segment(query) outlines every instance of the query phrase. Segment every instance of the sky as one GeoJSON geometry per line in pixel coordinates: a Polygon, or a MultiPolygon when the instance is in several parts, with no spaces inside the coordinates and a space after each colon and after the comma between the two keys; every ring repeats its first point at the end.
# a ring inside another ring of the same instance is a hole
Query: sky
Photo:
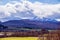
{"type": "Polygon", "coordinates": [[[3,21],[14,20],[27,19],[35,19],[42,18],[40,19],[47,18],[54,19],[58,21],[60,21],[60,0],[0,0],[0,21],[5,22],[3,21]]]}

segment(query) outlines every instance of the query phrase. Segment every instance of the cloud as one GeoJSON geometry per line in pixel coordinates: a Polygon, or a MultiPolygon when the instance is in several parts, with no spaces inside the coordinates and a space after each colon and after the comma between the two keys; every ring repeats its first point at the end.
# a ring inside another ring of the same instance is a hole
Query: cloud
{"type": "Polygon", "coordinates": [[[0,18],[4,18],[5,17],[10,16],[10,14],[7,10],[6,7],[2,6],[0,6],[0,18]]]}
{"type": "MultiPolygon", "coordinates": [[[[39,17],[41,18],[44,17],[48,17],[52,15],[58,14],[60,14],[60,4],[54,4],[56,5],[50,4],[41,4],[37,2],[38,3],[34,3],[34,4],[31,8],[33,9],[33,13],[39,17]]],[[[55,15],[57,16],[59,15],[55,15]]],[[[53,17],[54,17],[54,16],[53,15],[53,17]]]]}
{"type": "Polygon", "coordinates": [[[0,7],[0,19],[8,17],[9,17],[13,18],[11,16],[20,18],[25,19],[25,18],[28,19],[32,19],[36,16],[40,18],[46,17],[45,18],[51,17],[56,19],[57,18],[55,17],[60,18],[58,15],[59,15],[60,13],[60,4],[46,4],[39,2],[37,2],[37,1],[33,3],[29,1],[25,0],[27,1],[20,1],[22,2],[14,1],[10,2],[2,6],[1,4],[0,7]],[[56,13],[57,15],[55,15],[56,13]],[[56,16],[53,16],[54,15],[56,16]]]}

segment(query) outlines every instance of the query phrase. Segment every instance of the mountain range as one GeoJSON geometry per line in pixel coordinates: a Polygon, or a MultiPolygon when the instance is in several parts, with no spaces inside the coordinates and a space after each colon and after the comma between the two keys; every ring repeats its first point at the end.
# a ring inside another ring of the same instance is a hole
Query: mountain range
{"type": "Polygon", "coordinates": [[[4,22],[1,23],[0,21],[0,23],[3,25],[8,27],[8,29],[22,29],[20,28],[26,29],[24,28],[31,29],[47,29],[50,30],[48,29],[53,30],[60,29],[60,22],[58,22],[55,20],[50,20],[48,21],[47,19],[45,20],[46,19],[42,20],[32,20],[26,19],[23,19],[19,20],[12,20],[4,22]]]}

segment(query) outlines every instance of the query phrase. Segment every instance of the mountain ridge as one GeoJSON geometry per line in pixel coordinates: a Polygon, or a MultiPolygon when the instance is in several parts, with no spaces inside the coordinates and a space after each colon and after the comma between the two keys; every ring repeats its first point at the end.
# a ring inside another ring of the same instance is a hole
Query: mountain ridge
{"type": "Polygon", "coordinates": [[[5,26],[16,28],[25,28],[38,29],[56,29],[60,28],[60,22],[47,21],[35,20],[24,19],[22,20],[12,20],[5,22],[1,23],[5,26]]]}

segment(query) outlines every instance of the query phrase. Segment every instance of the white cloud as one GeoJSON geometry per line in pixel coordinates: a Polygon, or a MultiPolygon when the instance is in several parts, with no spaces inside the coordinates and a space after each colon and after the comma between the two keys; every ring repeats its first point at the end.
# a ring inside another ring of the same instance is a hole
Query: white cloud
{"type": "Polygon", "coordinates": [[[10,14],[7,10],[6,7],[2,6],[0,6],[0,18],[4,18],[5,17],[10,16],[10,14]]]}
{"type": "MultiPolygon", "coordinates": [[[[30,8],[33,9],[33,13],[39,17],[42,18],[43,17],[47,17],[52,15],[55,15],[56,12],[57,14],[60,13],[60,4],[54,4],[56,5],[50,4],[41,4],[37,2],[38,3],[34,3],[32,7],[30,8]]],[[[54,17],[55,16],[53,16],[53,17],[54,17]]]]}
{"type": "MultiPolygon", "coordinates": [[[[13,1],[11,4],[11,2],[6,4],[2,6],[0,4],[0,18],[4,18],[9,17],[12,15],[16,17],[18,17],[24,19],[23,17],[28,18],[28,19],[32,16],[30,14],[32,13],[37,16],[41,18],[46,17],[50,17],[48,16],[56,17],[51,15],[59,14],[60,14],[60,4],[45,4],[40,2],[36,2],[32,3],[30,1],[24,0],[26,1],[19,2],[13,1]],[[27,14],[28,10],[29,11],[32,12],[27,14]],[[26,13],[21,13],[21,12],[25,12],[26,13]],[[29,17],[26,16],[30,15],[29,16],[29,17]],[[22,18],[21,16],[22,14],[22,18]],[[13,4],[12,5],[12,3],[13,3],[13,4]],[[31,10],[32,10],[33,11],[31,11],[31,10]]],[[[59,15],[55,15],[57,16],[59,15]]]]}
{"type": "Polygon", "coordinates": [[[5,6],[7,11],[10,13],[16,13],[16,10],[14,9],[16,9],[13,4],[7,3],[5,6]]]}

